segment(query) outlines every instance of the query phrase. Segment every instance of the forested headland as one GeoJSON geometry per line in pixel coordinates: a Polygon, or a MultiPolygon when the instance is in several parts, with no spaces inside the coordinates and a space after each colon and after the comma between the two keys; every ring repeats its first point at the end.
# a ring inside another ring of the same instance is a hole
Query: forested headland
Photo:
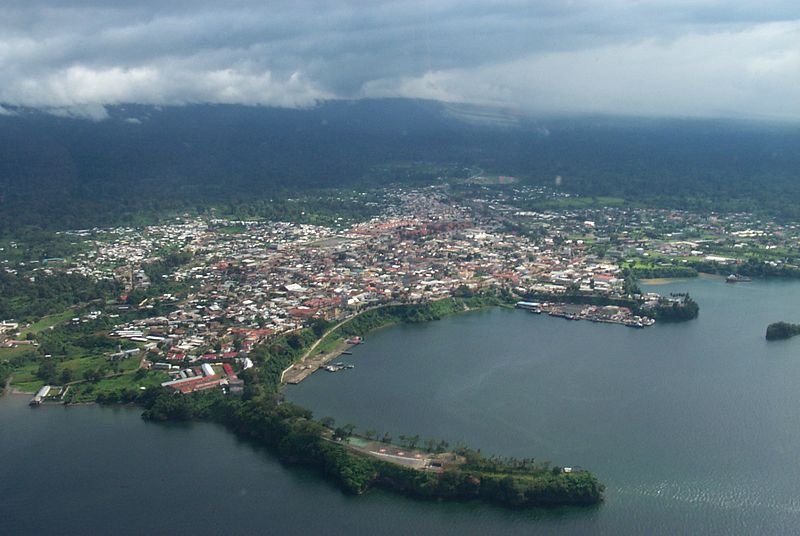
{"type": "Polygon", "coordinates": [[[680,322],[695,319],[699,314],[699,305],[690,297],[688,293],[683,294],[675,294],[668,298],[663,298],[659,300],[655,307],[641,309],[644,313],[661,322],[680,322]]]}

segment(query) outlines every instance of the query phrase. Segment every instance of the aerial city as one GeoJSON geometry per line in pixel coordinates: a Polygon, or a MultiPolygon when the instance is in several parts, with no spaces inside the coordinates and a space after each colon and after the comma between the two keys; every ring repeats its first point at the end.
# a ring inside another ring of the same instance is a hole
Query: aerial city
{"type": "Polygon", "coordinates": [[[800,531],[800,337],[800,191],[800,70],[796,49],[800,19],[780,2],[625,3],[335,2],[322,6],[242,2],[225,9],[211,2],[120,4],[42,1],[0,7],[0,460],[0,521],[9,534],[66,533],[403,534],[788,534],[800,531]]]}

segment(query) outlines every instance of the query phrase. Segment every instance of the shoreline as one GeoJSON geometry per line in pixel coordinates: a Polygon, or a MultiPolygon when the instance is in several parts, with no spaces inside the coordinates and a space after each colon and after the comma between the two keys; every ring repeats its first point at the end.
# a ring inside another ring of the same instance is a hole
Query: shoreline
{"type": "Polygon", "coordinates": [[[654,285],[652,286],[663,285],[679,282],[686,282],[698,278],[703,279],[718,280],[722,281],[726,278],[722,275],[703,272],[698,272],[697,277],[677,277],[669,278],[671,277],[659,278],[643,278],[639,280],[640,283],[646,285],[654,285]]]}
{"type": "MultiPolygon", "coordinates": [[[[474,312],[493,307],[499,307],[512,310],[516,308],[512,303],[501,301],[494,303],[486,303],[470,306],[466,298],[452,296],[423,304],[402,304],[384,305],[363,311],[339,323],[314,342],[311,346],[311,351],[334,333],[368,313],[387,308],[399,308],[407,310],[417,306],[429,306],[434,304],[452,301],[459,304],[454,309],[445,311],[441,316],[422,321],[428,323],[449,316],[474,312]]],[[[312,358],[309,353],[282,371],[279,381],[279,388],[284,388],[288,385],[297,385],[354,346],[342,340],[338,342],[336,347],[330,351],[312,358]]],[[[360,336],[399,324],[412,323],[395,314],[385,322],[364,331],[360,336]]],[[[657,285],[686,280],[690,278],[659,278],[655,279],[642,280],[643,283],[657,285]]],[[[632,327],[624,322],[600,322],[604,323],[615,324],[632,327]]],[[[343,334],[337,338],[348,337],[343,334]]],[[[719,278],[711,274],[711,278],[719,278]]],[[[588,319],[595,322],[601,321],[588,319]]],[[[549,316],[560,316],[550,314],[549,316]]]]}
{"type": "Polygon", "coordinates": [[[695,278],[679,277],[673,278],[643,278],[639,280],[640,283],[646,285],[664,285],[676,282],[687,281],[695,278]]]}
{"type": "MultiPolygon", "coordinates": [[[[339,357],[356,345],[343,341],[339,341],[334,349],[328,352],[312,357],[308,355],[293,363],[282,372],[279,382],[280,387],[284,388],[288,385],[297,385],[330,362],[339,357]]],[[[453,300],[459,300],[461,307],[457,310],[445,312],[440,318],[453,315],[474,312],[491,307],[512,307],[503,303],[481,305],[470,307],[463,298],[449,297],[424,304],[407,304],[385,305],[363,311],[338,324],[312,344],[312,352],[314,347],[346,325],[373,311],[390,307],[401,307],[405,309],[420,305],[428,305],[453,300]]],[[[367,330],[364,334],[372,333],[378,330],[400,324],[408,323],[401,318],[397,318],[367,330]]],[[[438,319],[425,320],[424,324],[430,322],[438,319]]]]}
{"type": "Polygon", "coordinates": [[[355,346],[341,340],[333,350],[314,356],[309,356],[294,363],[289,367],[283,371],[280,381],[281,385],[296,385],[306,379],[325,365],[340,356],[350,348],[355,346]]]}
{"type": "MultiPolygon", "coordinates": [[[[534,469],[522,475],[509,467],[498,468],[496,459],[489,465],[477,450],[463,449],[471,454],[443,450],[441,454],[416,449],[414,445],[403,445],[357,436],[359,440],[372,445],[371,449],[340,442],[350,436],[343,430],[340,441],[333,441],[334,430],[329,428],[322,431],[320,439],[326,444],[343,448],[338,455],[323,448],[323,458],[330,456],[335,461],[333,473],[327,475],[339,484],[345,491],[360,495],[374,486],[419,499],[434,499],[438,501],[453,501],[474,500],[511,508],[600,504],[605,486],[590,472],[581,470],[576,472],[534,469]],[[512,496],[504,495],[503,486],[510,486],[516,493],[512,496]],[[453,463],[456,458],[462,458],[461,463],[453,463]],[[441,488],[443,480],[451,483],[441,488]],[[475,458],[468,462],[463,456],[475,458]],[[438,459],[449,455],[452,459],[438,459]]],[[[513,310],[510,304],[495,300],[491,303],[478,299],[470,305],[462,298],[451,297],[423,304],[409,304],[368,316],[372,311],[367,311],[339,324],[310,345],[311,351],[329,337],[335,337],[337,346],[312,360],[307,355],[284,370],[278,385],[279,390],[298,383],[320,369],[318,364],[332,360],[354,345],[346,343],[349,337],[366,335],[381,329],[399,324],[426,323],[449,316],[497,307],[513,310]],[[294,370],[297,376],[285,377],[294,370]],[[354,320],[358,324],[346,326],[354,320]]]]}
{"type": "Polygon", "coordinates": [[[3,391],[3,396],[31,396],[35,395],[35,392],[30,392],[18,390],[12,387],[3,391]]]}
{"type": "MultiPolygon", "coordinates": [[[[326,440],[331,432],[315,421],[310,421],[308,429],[295,427],[298,418],[304,421],[311,418],[310,411],[288,405],[284,415],[279,400],[265,391],[264,396],[248,400],[203,397],[203,401],[182,396],[174,397],[162,389],[142,415],[146,420],[161,421],[199,420],[219,423],[239,437],[248,437],[271,450],[281,458],[292,459],[304,465],[318,465],[322,461],[332,472],[320,475],[335,482],[344,492],[360,495],[374,486],[419,499],[446,501],[476,500],[495,505],[515,508],[538,507],[550,505],[582,505],[597,504],[603,500],[604,486],[590,472],[554,473],[549,468],[533,467],[523,474],[513,467],[486,461],[478,451],[472,451],[470,463],[450,465],[429,452],[415,450],[413,445],[376,444],[375,452],[365,452],[326,440]],[[319,450],[306,451],[310,434],[319,429],[319,450]],[[226,413],[230,421],[206,412],[212,407],[226,413]],[[380,449],[397,449],[396,457],[387,460],[380,449]],[[262,425],[276,420],[274,429],[265,434],[262,425]],[[506,495],[501,484],[513,487],[514,497],[506,495]],[[255,411],[238,412],[236,408],[248,408],[255,411]],[[256,415],[272,416],[263,422],[256,415]],[[446,473],[451,477],[443,480],[439,476],[446,473]],[[176,404],[182,409],[175,413],[176,404]]],[[[300,361],[305,378],[317,369],[317,363],[334,359],[353,346],[345,341],[355,333],[367,333],[396,324],[425,323],[456,314],[466,313],[503,305],[495,298],[491,300],[479,298],[469,302],[460,298],[445,298],[436,302],[406,305],[382,311],[365,311],[335,326],[310,345],[300,361]],[[308,356],[323,345],[331,350],[312,357],[308,356]],[[340,330],[352,321],[358,323],[340,330]]],[[[285,384],[273,375],[270,382],[279,391],[285,384]]]]}

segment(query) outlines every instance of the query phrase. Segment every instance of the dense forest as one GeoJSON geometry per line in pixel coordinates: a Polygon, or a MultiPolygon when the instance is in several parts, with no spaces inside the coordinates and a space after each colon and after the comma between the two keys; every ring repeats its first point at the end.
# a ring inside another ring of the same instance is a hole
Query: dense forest
{"type": "Polygon", "coordinates": [[[661,322],[678,322],[690,320],[696,318],[699,313],[699,305],[687,294],[675,294],[671,295],[674,299],[661,298],[655,307],[647,309],[643,309],[642,312],[661,322]]]}
{"type": "Polygon", "coordinates": [[[638,279],[671,278],[692,278],[698,276],[698,270],[689,266],[678,266],[674,265],[664,266],[651,265],[638,265],[629,267],[632,276],[638,279]]]}
{"type": "Polygon", "coordinates": [[[0,236],[26,227],[75,228],[112,224],[130,224],[173,213],[202,212],[214,207],[223,212],[281,218],[291,206],[270,203],[308,190],[347,187],[367,188],[391,182],[417,184],[443,177],[461,177],[471,169],[516,176],[532,184],[557,185],[562,191],[592,196],[615,196],[631,201],[693,209],[762,210],[789,217],[800,216],[800,152],[800,130],[796,126],[707,120],[641,120],[606,118],[525,118],[488,124],[461,121],[448,105],[427,101],[395,100],[332,101],[304,111],[261,107],[199,105],[160,108],[132,105],[109,107],[109,119],[98,122],[53,116],[27,109],[12,109],[17,114],[0,117],[0,236]]]}
{"type": "Polygon", "coordinates": [[[630,275],[638,279],[663,278],[689,278],[696,277],[701,273],[721,275],[729,275],[732,271],[741,276],[764,278],[770,277],[779,278],[800,278],[800,269],[783,263],[779,264],[767,262],[763,259],[753,256],[747,258],[741,263],[734,266],[717,262],[704,260],[690,260],[684,265],[666,265],[662,266],[653,264],[630,264],[623,266],[629,270],[630,275]]]}
{"type": "Polygon", "coordinates": [[[52,274],[20,275],[0,270],[0,318],[7,319],[27,320],[62,311],[71,306],[114,295],[120,290],[119,284],[114,281],[98,281],[81,275],[58,272],[52,274]]]}

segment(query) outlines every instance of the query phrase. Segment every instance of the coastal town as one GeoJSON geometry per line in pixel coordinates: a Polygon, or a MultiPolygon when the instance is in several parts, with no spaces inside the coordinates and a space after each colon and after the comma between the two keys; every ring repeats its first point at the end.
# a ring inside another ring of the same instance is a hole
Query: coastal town
{"type": "MultiPolygon", "coordinates": [[[[427,303],[455,296],[495,293],[524,310],[575,320],[587,320],[639,328],[655,324],[652,308],[684,303],[685,296],[664,296],[639,290],[634,277],[691,276],[710,265],[721,274],[735,274],[757,252],[768,269],[797,270],[798,226],[757,219],[745,214],[705,217],[674,210],[625,208],[617,206],[567,208],[581,200],[505,181],[501,188],[470,184],[478,193],[467,197],[445,184],[411,189],[395,188],[382,193],[384,204],[378,216],[347,226],[183,216],[162,225],[79,230],[62,233],[61,237],[81,246],[72,258],[2,260],[4,272],[32,279],[64,273],[116,284],[121,291],[115,299],[91,303],[66,321],[78,325],[104,320],[109,327],[103,333],[119,343],[116,351],[104,353],[110,362],[137,360],[139,368],[163,372],[163,386],[181,393],[220,388],[231,393],[242,392],[244,382],[236,374],[255,366],[250,354],[258,345],[313,325],[331,327],[370,309],[383,306],[427,303]],[[542,199],[568,207],[531,209],[531,199],[542,199]]],[[[24,327],[12,318],[2,323],[2,346],[37,345],[36,337],[17,337],[24,327]]],[[[333,351],[324,359],[298,365],[309,373],[317,369],[342,370],[327,363],[339,353],[333,351]]]]}

